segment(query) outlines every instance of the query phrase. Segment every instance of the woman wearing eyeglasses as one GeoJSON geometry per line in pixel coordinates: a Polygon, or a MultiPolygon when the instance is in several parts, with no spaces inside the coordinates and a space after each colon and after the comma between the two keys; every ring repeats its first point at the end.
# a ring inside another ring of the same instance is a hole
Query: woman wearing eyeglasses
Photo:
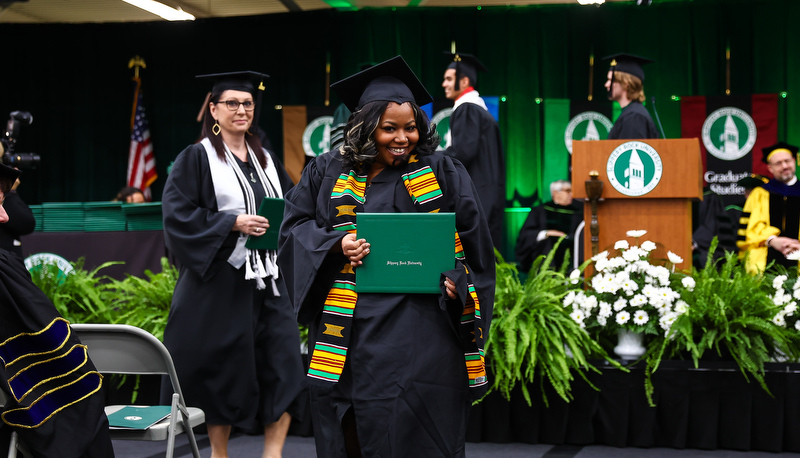
{"type": "Polygon", "coordinates": [[[180,264],[180,275],[175,288],[164,339],[173,356],[187,403],[204,409],[213,458],[227,457],[227,443],[233,427],[252,433],[263,429],[265,436],[264,457],[280,455],[290,421],[290,407],[301,390],[303,375],[299,335],[282,276],[277,267],[275,250],[250,249],[244,245],[249,237],[264,235],[267,230],[279,230],[264,217],[256,214],[263,197],[281,198],[293,183],[271,152],[262,148],[256,129],[258,103],[255,86],[265,74],[243,73],[209,75],[215,82],[205,108],[201,141],[186,148],[176,159],[165,186],[162,203],[166,246],[180,264]]]}

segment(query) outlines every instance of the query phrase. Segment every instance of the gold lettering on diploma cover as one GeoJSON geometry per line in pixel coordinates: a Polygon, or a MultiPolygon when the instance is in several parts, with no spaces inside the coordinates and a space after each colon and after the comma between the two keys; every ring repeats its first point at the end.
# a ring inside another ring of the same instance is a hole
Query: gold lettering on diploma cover
{"type": "Polygon", "coordinates": [[[340,332],[345,328],[342,326],[338,326],[326,323],[324,323],[326,327],[326,330],[322,334],[329,335],[336,337],[340,337],[343,338],[343,336],[340,332]]]}
{"type": "Polygon", "coordinates": [[[342,206],[337,206],[336,209],[340,212],[335,216],[342,216],[344,215],[355,216],[354,210],[356,206],[354,205],[340,205],[342,206]]]}

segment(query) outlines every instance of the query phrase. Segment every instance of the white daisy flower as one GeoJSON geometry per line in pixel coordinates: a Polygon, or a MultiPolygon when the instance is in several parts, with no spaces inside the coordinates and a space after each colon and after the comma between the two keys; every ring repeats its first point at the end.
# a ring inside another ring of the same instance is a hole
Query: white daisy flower
{"type": "Polygon", "coordinates": [[[686,302],[682,300],[678,300],[675,304],[674,311],[678,314],[682,314],[688,311],[689,306],[686,302]]]}
{"type": "Polygon", "coordinates": [[[670,262],[674,264],[679,264],[683,262],[682,258],[676,254],[670,251],[668,251],[667,255],[670,262]]]}
{"type": "Polygon", "coordinates": [[[646,234],[648,232],[645,230],[631,230],[626,232],[626,236],[637,238],[642,236],[646,234]]]}
{"type": "Polygon", "coordinates": [[[579,269],[574,269],[571,273],[569,277],[569,280],[571,284],[577,284],[580,280],[581,273],[579,269]]]}
{"type": "Polygon", "coordinates": [[[629,247],[629,245],[627,241],[623,240],[620,240],[616,242],[614,246],[614,249],[618,250],[623,249],[628,249],[629,247]]]}
{"type": "Polygon", "coordinates": [[[584,322],[585,316],[582,312],[581,310],[574,310],[570,315],[570,316],[575,322],[580,324],[582,328],[583,326],[584,328],[584,322]]]}
{"type": "Polygon", "coordinates": [[[609,252],[606,250],[592,257],[592,261],[596,262],[602,259],[607,259],[609,252]]]}
{"type": "Polygon", "coordinates": [[[649,320],[649,317],[647,313],[643,310],[637,310],[634,314],[633,322],[638,325],[642,325],[646,324],[649,320]]]}
{"type": "Polygon", "coordinates": [[[600,301],[599,306],[598,318],[601,317],[605,318],[609,317],[613,314],[612,305],[606,302],[601,302],[600,301]]]}
{"type": "Polygon", "coordinates": [[[627,311],[622,311],[617,314],[615,319],[617,323],[617,324],[622,325],[626,323],[630,320],[630,315],[627,311]]]}
{"type": "Polygon", "coordinates": [[[681,281],[683,286],[689,291],[693,291],[693,290],[696,285],[696,284],[695,280],[691,277],[684,277],[681,281]]]}
{"type": "Polygon", "coordinates": [[[648,240],[648,241],[643,242],[641,245],[642,250],[648,252],[652,251],[657,248],[656,244],[653,242],[648,240]]]}
{"type": "Polygon", "coordinates": [[[563,302],[563,306],[568,306],[572,305],[575,301],[577,295],[575,291],[571,291],[564,297],[563,302]]]}
{"type": "Polygon", "coordinates": [[[774,324],[781,327],[785,327],[786,326],[786,322],[783,313],[778,313],[772,320],[774,324]]]}
{"type": "Polygon", "coordinates": [[[773,288],[777,290],[782,288],[783,284],[788,278],[786,275],[778,275],[773,279],[773,283],[772,284],[773,288]]]}
{"type": "Polygon", "coordinates": [[[796,330],[800,331],[800,320],[799,320],[795,322],[795,328],[796,330]]]}
{"type": "Polygon", "coordinates": [[[630,304],[635,307],[641,307],[647,304],[647,297],[641,294],[637,294],[630,300],[630,304]]]}
{"type": "Polygon", "coordinates": [[[659,319],[659,325],[662,329],[666,331],[670,329],[672,325],[675,321],[678,315],[674,313],[668,313],[664,315],[659,319]]]}
{"type": "Polygon", "coordinates": [[[623,298],[620,297],[614,302],[613,307],[614,311],[618,312],[622,310],[628,305],[627,301],[623,298]]]}
{"type": "Polygon", "coordinates": [[[796,261],[800,260],[800,250],[796,250],[786,255],[786,259],[796,261]]]}

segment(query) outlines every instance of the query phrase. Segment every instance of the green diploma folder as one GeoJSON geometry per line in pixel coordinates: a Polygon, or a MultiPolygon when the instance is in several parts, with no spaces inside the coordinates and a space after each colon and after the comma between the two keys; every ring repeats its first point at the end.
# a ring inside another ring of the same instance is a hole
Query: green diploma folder
{"type": "Polygon", "coordinates": [[[279,231],[284,212],[284,200],[280,198],[275,198],[265,197],[261,203],[257,214],[266,218],[269,220],[269,227],[263,235],[259,236],[249,236],[245,246],[249,249],[277,250],[278,246],[279,231]]]}
{"type": "Polygon", "coordinates": [[[420,293],[441,294],[440,283],[440,274],[455,268],[455,213],[356,213],[357,237],[365,239],[370,245],[370,253],[362,259],[363,264],[355,269],[356,277],[356,292],[385,293],[420,293]]]}
{"type": "Polygon", "coordinates": [[[125,406],[119,410],[108,415],[109,427],[112,429],[126,429],[145,430],[169,416],[171,412],[171,406],[147,406],[143,407],[125,406]]]}

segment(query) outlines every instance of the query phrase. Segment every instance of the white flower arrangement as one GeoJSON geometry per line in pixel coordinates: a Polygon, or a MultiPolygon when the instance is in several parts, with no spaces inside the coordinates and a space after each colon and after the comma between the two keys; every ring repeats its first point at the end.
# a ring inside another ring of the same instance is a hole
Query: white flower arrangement
{"type": "Polygon", "coordinates": [[[790,278],[786,275],[778,275],[773,279],[772,286],[775,291],[772,296],[772,302],[781,309],[772,317],[772,322],[776,325],[782,327],[792,327],[800,332],[800,320],[797,312],[798,302],[800,299],[800,283],[796,277],[790,278]]]}
{"type": "MultiPolygon", "coordinates": [[[[568,292],[563,301],[563,305],[571,310],[570,316],[585,329],[605,328],[611,330],[622,328],[636,332],[665,335],[677,318],[688,310],[688,304],[682,300],[679,291],[694,289],[695,283],[691,277],[676,273],[663,266],[652,264],[649,259],[652,251],[656,249],[656,244],[647,240],[638,245],[632,245],[623,239],[615,243],[615,249],[619,252],[618,256],[609,257],[609,252],[605,251],[594,256],[590,262],[594,269],[594,275],[587,281],[588,289],[568,292]]],[[[669,263],[673,265],[683,261],[678,256],[669,252],[669,263]]],[[[636,238],[643,236],[646,231],[629,231],[626,235],[636,238]]],[[[570,278],[572,284],[576,278],[574,270],[570,278]]]]}

